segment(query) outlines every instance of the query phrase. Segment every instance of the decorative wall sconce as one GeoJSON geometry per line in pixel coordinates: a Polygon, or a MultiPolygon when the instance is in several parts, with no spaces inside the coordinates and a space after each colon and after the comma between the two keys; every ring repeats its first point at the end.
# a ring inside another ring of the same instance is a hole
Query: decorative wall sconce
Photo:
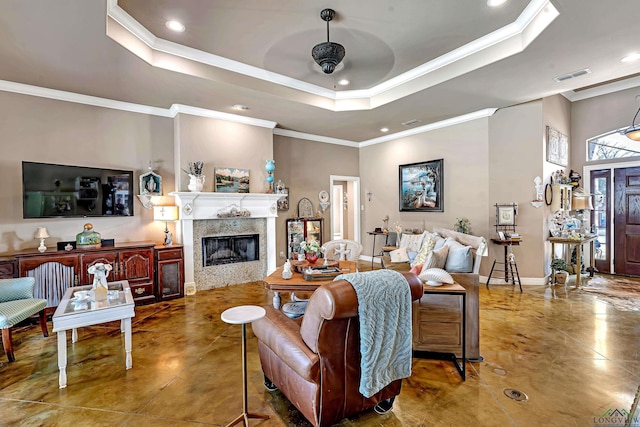
{"type": "Polygon", "coordinates": [[[372,195],[373,193],[369,191],[367,191],[366,194],[369,202],[371,201],[372,195]]]}

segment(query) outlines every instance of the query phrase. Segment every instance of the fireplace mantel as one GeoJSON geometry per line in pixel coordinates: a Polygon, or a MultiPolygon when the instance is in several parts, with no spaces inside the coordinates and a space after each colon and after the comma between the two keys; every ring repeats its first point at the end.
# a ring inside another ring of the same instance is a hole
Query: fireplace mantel
{"type": "Polygon", "coordinates": [[[169,196],[174,196],[180,212],[180,222],[177,228],[178,239],[184,246],[185,270],[185,286],[186,290],[196,288],[194,278],[194,264],[193,221],[202,220],[233,219],[241,220],[247,218],[267,218],[267,274],[271,274],[276,269],[276,231],[277,201],[285,195],[279,194],[253,193],[186,192],[170,192],[169,196]],[[220,218],[216,215],[222,209],[234,205],[247,210],[252,214],[247,217],[220,218]]]}

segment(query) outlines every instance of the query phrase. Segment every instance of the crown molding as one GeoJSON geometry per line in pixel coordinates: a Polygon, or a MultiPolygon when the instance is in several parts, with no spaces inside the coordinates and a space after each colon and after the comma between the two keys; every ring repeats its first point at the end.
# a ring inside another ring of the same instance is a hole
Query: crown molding
{"type": "MultiPolygon", "coordinates": [[[[187,74],[197,73],[199,77],[215,80],[232,81],[233,77],[199,69],[194,64],[204,65],[236,74],[234,84],[242,84],[240,77],[254,79],[283,88],[312,95],[310,98],[281,91],[280,96],[289,96],[301,102],[334,111],[351,111],[372,109],[436,85],[523,51],[560,14],[549,0],[531,0],[514,22],[410,70],[368,89],[335,91],[236,61],[156,37],[119,6],[117,0],[107,0],[107,15],[119,28],[107,23],[107,35],[134,54],[153,66],[187,74]],[[156,57],[154,51],[171,57],[172,61],[156,57]]],[[[270,93],[278,90],[265,88],[270,93]]]]}
{"type": "Polygon", "coordinates": [[[274,135],[284,136],[287,137],[307,140],[344,146],[353,147],[357,148],[360,147],[360,143],[353,141],[311,134],[295,131],[277,128],[273,130],[274,135]]]}
{"type": "Polygon", "coordinates": [[[174,118],[179,113],[203,117],[223,120],[267,128],[274,129],[277,124],[276,122],[243,116],[191,106],[180,104],[173,104],[169,110],[174,118]]]}
{"type": "Polygon", "coordinates": [[[276,128],[276,122],[248,117],[180,104],[174,104],[168,109],[161,108],[97,97],[18,83],[4,80],[0,80],[0,91],[9,92],[99,107],[170,118],[174,118],[179,114],[186,114],[273,129],[273,134],[287,137],[358,148],[369,146],[462,123],[493,115],[498,108],[491,108],[485,109],[407,130],[360,142],[329,137],[276,128]]]}
{"type": "Polygon", "coordinates": [[[168,109],[120,101],[48,88],[13,82],[4,80],[0,80],[0,91],[10,92],[80,104],[125,111],[163,117],[173,118],[180,113],[234,122],[273,129],[277,123],[270,121],[211,110],[179,104],[174,104],[168,109]]]}
{"type": "Polygon", "coordinates": [[[407,130],[364,141],[360,143],[360,147],[364,147],[374,145],[393,140],[427,132],[479,119],[492,116],[497,110],[497,108],[489,108],[485,109],[444,120],[407,130]]]}
{"type": "Polygon", "coordinates": [[[640,76],[619,81],[608,84],[602,85],[588,89],[579,91],[572,90],[570,91],[561,92],[561,94],[571,102],[579,101],[629,89],[639,87],[640,85],[640,76]]]}

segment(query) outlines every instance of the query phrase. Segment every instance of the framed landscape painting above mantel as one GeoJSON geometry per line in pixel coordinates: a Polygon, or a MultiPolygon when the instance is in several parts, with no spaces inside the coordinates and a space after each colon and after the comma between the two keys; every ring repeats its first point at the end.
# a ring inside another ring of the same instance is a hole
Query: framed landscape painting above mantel
{"type": "Polygon", "coordinates": [[[215,192],[232,193],[249,193],[249,170],[245,169],[231,168],[215,168],[215,192]]]}
{"type": "Polygon", "coordinates": [[[443,159],[429,161],[409,164],[399,166],[399,211],[423,211],[444,212],[443,187],[443,159]]]}

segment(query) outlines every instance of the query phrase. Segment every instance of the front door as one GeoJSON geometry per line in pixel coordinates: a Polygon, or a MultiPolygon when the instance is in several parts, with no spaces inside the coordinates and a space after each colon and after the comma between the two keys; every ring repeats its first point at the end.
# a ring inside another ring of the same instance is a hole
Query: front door
{"type": "Polygon", "coordinates": [[[640,276],[640,167],[615,169],[614,176],[615,191],[614,196],[614,233],[615,239],[614,254],[615,274],[640,276]]]}

